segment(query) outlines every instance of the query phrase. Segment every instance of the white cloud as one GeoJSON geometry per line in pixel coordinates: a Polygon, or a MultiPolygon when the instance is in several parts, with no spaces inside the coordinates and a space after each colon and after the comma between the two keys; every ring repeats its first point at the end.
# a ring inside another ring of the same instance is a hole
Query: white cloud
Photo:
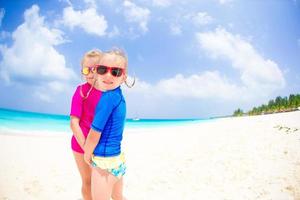
{"type": "Polygon", "coordinates": [[[127,21],[131,23],[137,23],[142,31],[145,32],[149,31],[148,30],[148,23],[150,14],[150,10],[149,9],[140,7],[133,3],[127,0],[125,0],[123,4],[124,8],[124,13],[127,21]]]}
{"type": "MultiPolygon", "coordinates": [[[[160,114],[164,116],[173,116],[169,113],[175,113],[179,110],[178,105],[183,102],[187,102],[191,99],[194,99],[190,102],[195,102],[195,98],[199,101],[205,102],[211,106],[215,106],[217,102],[223,102],[224,108],[219,107],[218,110],[229,112],[234,109],[239,105],[249,106],[251,104],[253,107],[253,102],[260,102],[268,99],[275,92],[281,89],[285,86],[285,80],[282,72],[277,64],[272,60],[263,58],[254,48],[251,44],[237,35],[232,34],[223,29],[217,29],[213,32],[197,33],[197,40],[200,47],[214,58],[224,58],[230,61],[234,70],[240,75],[240,80],[234,81],[220,71],[203,71],[193,75],[188,75],[178,74],[173,77],[161,80],[155,83],[151,84],[142,80],[137,79],[136,85],[131,89],[124,90],[129,103],[129,107],[136,110],[140,113],[147,113],[154,116],[158,113],[154,111],[161,110],[160,114]]],[[[194,106],[199,106],[194,110],[201,109],[205,112],[206,107],[201,105],[201,103],[194,103],[194,106]]],[[[183,111],[180,113],[190,113],[194,111],[183,111]]],[[[188,109],[193,109],[186,105],[184,106],[188,109]]],[[[132,116],[136,113],[130,113],[132,116]]]]}
{"type": "Polygon", "coordinates": [[[229,23],[228,22],[227,27],[231,29],[235,27],[234,23],[229,23]]]}
{"type": "Polygon", "coordinates": [[[85,3],[90,7],[96,8],[97,6],[96,0],[84,0],[85,3]]]}
{"type": "Polygon", "coordinates": [[[63,2],[67,4],[68,6],[72,6],[72,4],[70,0],[58,0],[59,2],[63,2]]]}
{"type": "MultiPolygon", "coordinates": [[[[150,84],[146,82],[141,80],[137,77],[135,77],[135,83],[134,87],[130,88],[131,89],[125,88],[123,89],[129,93],[143,93],[147,94],[149,90],[152,90],[153,89],[153,85],[150,84]]],[[[134,78],[130,76],[128,76],[127,80],[131,81],[128,83],[131,83],[134,78]]]]}
{"type": "Polygon", "coordinates": [[[4,17],[5,13],[5,9],[4,8],[0,8],[0,28],[2,25],[2,21],[4,17]]]}
{"type": "Polygon", "coordinates": [[[170,30],[172,35],[181,35],[182,34],[182,30],[180,25],[178,24],[171,24],[170,26],[170,30]]]}
{"type": "MultiPolygon", "coordinates": [[[[245,94],[244,89],[236,86],[216,71],[206,71],[195,75],[187,76],[180,74],[170,78],[161,80],[156,83],[152,84],[139,79],[137,79],[135,86],[130,89],[123,87],[127,102],[128,105],[129,115],[133,117],[141,115],[144,117],[165,117],[169,118],[180,113],[181,118],[182,116],[188,117],[195,116],[199,117],[199,111],[202,110],[201,116],[208,115],[203,113],[207,109],[207,105],[211,103],[222,102],[223,105],[234,104],[239,101],[248,101],[247,96],[241,96],[241,94],[245,94]],[[202,106],[200,102],[205,102],[206,106],[202,106]],[[194,104],[192,105],[188,105],[187,101],[194,104]]],[[[225,109],[220,108],[221,114],[225,109]]],[[[235,105],[232,109],[236,107],[235,105]]]]}
{"type": "Polygon", "coordinates": [[[207,98],[235,99],[240,96],[241,91],[238,87],[230,83],[225,77],[221,77],[220,73],[217,71],[207,71],[194,75],[188,76],[186,77],[180,74],[179,74],[174,77],[170,79],[162,80],[156,85],[157,89],[169,96],[183,97],[200,99],[207,98]]]}
{"type": "Polygon", "coordinates": [[[213,21],[213,19],[208,13],[204,12],[198,12],[197,14],[192,17],[192,19],[195,25],[200,26],[206,25],[212,23],[213,21]]]}
{"type": "Polygon", "coordinates": [[[171,5],[171,0],[154,0],[152,1],[154,6],[161,7],[167,7],[171,5]]]}
{"type": "Polygon", "coordinates": [[[214,19],[208,13],[204,12],[189,12],[188,14],[178,14],[178,16],[181,16],[182,15],[182,17],[176,18],[172,18],[164,20],[163,21],[164,23],[168,23],[170,29],[170,33],[173,35],[180,35],[188,28],[192,26],[198,28],[200,27],[201,28],[206,25],[213,23],[214,19]]]}
{"type": "Polygon", "coordinates": [[[213,32],[197,33],[197,39],[199,44],[208,54],[214,58],[224,58],[228,60],[232,63],[232,67],[236,69],[240,72],[241,77],[240,77],[245,87],[246,87],[252,91],[267,93],[271,93],[277,90],[282,89],[285,85],[285,80],[282,72],[277,64],[272,60],[263,58],[254,48],[250,43],[244,40],[238,35],[234,35],[221,28],[218,28],[213,32]]]}
{"type": "Polygon", "coordinates": [[[53,86],[54,83],[62,85],[67,85],[69,81],[74,80],[75,74],[71,69],[66,67],[65,59],[64,56],[57,52],[54,46],[64,43],[63,33],[57,29],[50,29],[45,25],[43,17],[39,15],[39,7],[34,4],[31,8],[25,11],[24,16],[25,20],[12,34],[13,44],[9,47],[5,46],[1,46],[2,59],[0,63],[0,75],[7,83],[11,83],[37,85],[44,88],[45,92],[45,95],[51,96],[51,92],[58,92],[59,90],[53,86]]]}
{"type": "Polygon", "coordinates": [[[120,31],[119,31],[118,27],[114,26],[112,31],[107,34],[109,38],[115,37],[120,35],[120,31]]]}
{"type": "Polygon", "coordinates": [[[74,87],[69,84],[59,81],[52,81],[45,83],[46,84],[36,86],[33,94],[35,98],[37,98],[49,103],[51,102],[55,102],[55,98],[52,98],[56,95],[65,92],[64,94],[67,92],[73,91],[74,87]],[[49,91],[51,91],[51,95],[49,95],[49,91]]]}
{"type": "Polygon", "coordinates": [[[186,76],[180,74],[168,79],[161,80],[155,84],[151,84],[141,80],[137,79],[136,84],[132,89],[124,90],[131,94],[138,94],[138,96],[147,96],[155,101],[155,98],[168,98],[172,97],[187,98],[204,99],[219,98],[225,100],[233,100],[241,97],[244,88],[241,88],[231,83],[226,77],[222,77],[218,71],[205,71],[196,75],[186,76]]]}
{"type": "Polygon", "coordinates": [[[233,2],[235,0],[218,0],[220,4],[225,4],[233,2]]]}
{"type": "Polygon", "coordinates": [[[99,15],[94,7],[91,7],[85,10],[79,11],[74,10],[73,7],[69,6],[69,7],[64,8],[63,15],[63,21],[62,23],[66,26],[72,29],[76,27],[80,27],[81,28],[85,31],[90,34],[93,34],[98,36],[102,36],[106,35],[106,31],[108,26],[104,16],[103,15],[99,15]]]}

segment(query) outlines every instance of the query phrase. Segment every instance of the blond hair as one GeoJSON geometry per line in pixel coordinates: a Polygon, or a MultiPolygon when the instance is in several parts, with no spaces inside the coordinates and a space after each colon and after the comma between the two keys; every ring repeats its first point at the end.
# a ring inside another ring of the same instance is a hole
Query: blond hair
{"type": "MultiPolygon", "coordinates": [[[[103,55],[102,51],[97,49],[92,49],[94,50],[91,50],[85,53],[82,59],[81,60],[81,67],[83,67],[83,65],[86,60],[86,59],[93,58],[97,58],[98,56],[98,62],[100,62],[100,61],[103,56],[103,55]]],[[[95,82],[94,80],[94,82],[89,90],[86,95],[83,94],[82,85],[80,88],[80,94],[83,99],[83,100],[87,99],[94,86],[95,82]]]]}
{"type": "Polygon", "coordinates": [[[104,54],[115,55],[119,57],[120,58],[122,59],[120,61],[124,63],[125,71],[127,75],[128,59],[125,51],[120,48],[116,47],[113,47],[111,50],[104,52],[104,54]]]}
{"type": "Polygon", "coordinates": [[[125,51],[122,49],[117,47],[113,47],[111,50],[104,52],[103,57],[106,54],[111,55],[115,55],[122,59],[120,61],[118,58],[117,62],[123,62],[124,64],[126,79],[125,78],[125,83],[128,88],[132,88],[135,84],[135,76],[133,81],[130,85],[127,81],[128,64],[128,58],[125,51]]]}
{"type": "Polygon", "coordinates": [[[99,58],[98,62],[100,61],[103,55],[102,51],[97,49],[92,49],[94,50],[91,50],[85,53],[82,59],[81,60],[81,65],[83,68],[83,65],[86,59],[90,58],[94,58],[98,57],[99,58]]]}

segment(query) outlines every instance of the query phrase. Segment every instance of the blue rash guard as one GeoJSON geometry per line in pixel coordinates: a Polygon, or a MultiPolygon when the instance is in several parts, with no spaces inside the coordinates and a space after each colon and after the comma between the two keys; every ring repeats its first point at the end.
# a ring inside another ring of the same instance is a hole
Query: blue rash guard
{"type": "Polygon", "coordinates": [[[92,129],[96,131],[101,133],[100,140],[95,148],[94,153],[95,156],[110,157],[119,155],[121,152],[121,144],[124,127],[125,122],[126,110],[126,104],[120,88],[119,86],[118,88],[102,93],[102,96],[96,107],[95,116],[91,126],[92,129]]]}

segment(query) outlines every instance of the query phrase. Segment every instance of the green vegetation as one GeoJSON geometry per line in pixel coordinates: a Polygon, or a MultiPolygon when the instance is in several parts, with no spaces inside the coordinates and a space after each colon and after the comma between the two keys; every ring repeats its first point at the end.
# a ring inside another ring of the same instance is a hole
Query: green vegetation
{"type": "Polygon", "coordinates": [[[288,96],[290,97],[283,97],[283,98],[279,96],[274,100],[271,100],[267,103],[269,104],[264,104],[260,106],[256,107],[246,113],[242,113],[244,112],[239,108],[238,109],[234,111],[233,116],[252,115],[267,114],[281,112],[287,112],[297,110],[300,105],[300,94],[295,95],[293,94],[292,94],[288,96]]]}
{"type": "Polygon", "coordinates": [[[242,116],[244,114],[243,111],[243,109],[242,111],[239,107],[236,111],[235,109],[233,116],[242,116]]]}

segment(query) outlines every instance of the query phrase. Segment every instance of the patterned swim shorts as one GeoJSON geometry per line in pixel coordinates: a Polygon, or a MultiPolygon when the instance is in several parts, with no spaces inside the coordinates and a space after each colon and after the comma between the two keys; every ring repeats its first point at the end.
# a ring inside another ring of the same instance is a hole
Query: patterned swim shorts
{"type": "Polygon", "coordinates": [[[96,156],[92,156],[92,166],[94,167],[98,167],[104,170],[105,170],[113,175],[118,178],[121,178],[126,172],[125,157],[123,153],[120,154],[120,155],[112,157],[106,157],[96,156]]]}

